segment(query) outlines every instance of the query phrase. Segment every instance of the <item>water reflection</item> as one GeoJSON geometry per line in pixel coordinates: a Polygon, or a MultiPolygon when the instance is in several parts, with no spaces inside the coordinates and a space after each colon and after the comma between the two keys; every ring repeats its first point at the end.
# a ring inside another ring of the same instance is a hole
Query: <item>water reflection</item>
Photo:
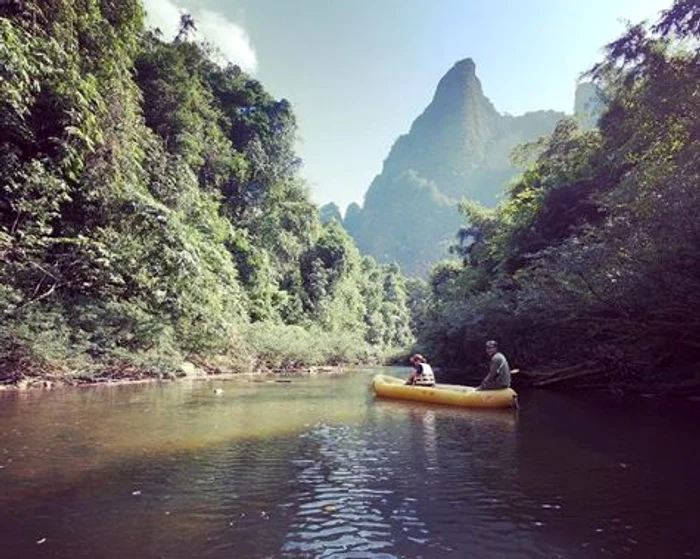
{"type": "Polygon", "coordinates": [[[307,426],[319,420],[342,423],[357,420],[362,413],[352,395],[364,394],[365,387],[346,383],[339,385],[333,378],[281,385],[225,383],[223,395],[214,396],[215,383],[183,383],[176,385],[134,385],[48,392],[36,391],[2,394],[0,413],[2,444],[0,460],[7,483],[29,482],[36,488],[47,482],[51,491],[76,483],[88,473],[107,468],[125,460],[142,459],[156,460],[173,454],[202,452],[211,447],[242,439],[262,439],[301,432],[307,426]]]}
{"type": "Polygon", "coordinates": [[[284,555],[292,557],[304,556],[317,557],[342,556],[349,551],[376,553],[390,549],[393,545],[391,521],[388,508],[388,500],[393,492],[383,486],[382,482],[392,478],[394,473],[385,465],[392,449],[381,446],[363,444],[364,428],[321,425],[304,434],[304,444],[300,450],[303,457],[293,460],[296,477],[302,489],[300,493],[293,495],[288,505],[296,509],[295,518],[286,537],[282,551],[284,555]]]}
{"type": "Polygon", "coordinates": [[[502,449],[493,459],[503,461],[506,453],[511,461],[515,451],[514,437],[517,419],[516,414],[433,407],[414,403],[376,400],[368,407],[366,423],[356,427],[320,426],[305,434],[304,459],[296,460],[297,478],[303,490],[288,504],[298,511],[282,550],[289,557],[368,557],[393,557],[392,550],[400,549],[410,557],[445,555],[458,552],[458,548],[449,546],[441,534],[446,528],[431,529],[430,525],[439,526],[454,523],[454,510],[463,504],[470,508],[477,507],[483,492],[483,478],[467,499],[455,494],[464,477],[463,471],[457,477],[449,467],[444,472],[440,467],[441,454],[446,454],[447,465],[455,463],[450,453],[463,448],[466,436],[472,452],[486,432],[491,443],[486,446],[502,449]],[[453,509],[440,511],[448,501],[453,509]]]}
{"type": "Polygon", "coordinates": [[[679,415],[677,411],[594,403],[548,394],[523,395],[521,412],[459,409],[376,399],[368,392],[369,372],[335,379],[319,378],[284,384],[197,383],[0,395],[0,556],[29,558],[38,557],[216,557],[511,557],[690,556],[698,550],[690,498],[700,487],[696,474],[700,461],[693,430],[698,414],[679,415]]]}

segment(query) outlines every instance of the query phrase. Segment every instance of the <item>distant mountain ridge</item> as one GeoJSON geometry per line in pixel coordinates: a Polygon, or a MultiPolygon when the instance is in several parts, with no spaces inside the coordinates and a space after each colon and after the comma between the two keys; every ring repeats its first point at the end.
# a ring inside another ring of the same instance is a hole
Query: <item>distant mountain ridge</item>
{"type": "MultiPolygon", "coordinates": [[[[374,256],[383,262],[397,261],[408,275],[425,275],[432,264],[445,256],[463,220],[456,209],[460,199],[469,198],[487,205],[494,205],[505,184],[522,171],[510,163],[510,153],[514,147],[552,132],[557,122],[568,115],[555,111],[536,111],[517,116],[501,115],[483,92],[474,61],[469,58],[456,62],[440,81],[431,102],[412,124],[410,131],[397,139],[383,165],[382,172],[374,179],[365,195],[364,205],[351,204],[346,211],[343,224],[363,252],[374,256]]],[[[596,107],[583,97],[592,95],[591,90],[577,95],[576,106],[596,107]]]]}

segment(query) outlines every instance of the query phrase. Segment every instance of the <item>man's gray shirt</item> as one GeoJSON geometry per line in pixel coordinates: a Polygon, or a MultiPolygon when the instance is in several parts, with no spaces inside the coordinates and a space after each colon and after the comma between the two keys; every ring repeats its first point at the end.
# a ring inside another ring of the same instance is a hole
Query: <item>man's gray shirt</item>
{"type": "Polygon", "coordinates": [[[491,357],[489,372],[478,388],[487,390],[492,389],[500,389],[510,387],[511,379],[511,375],[509,365],[505,356],[502,353],[498,352],[491,357]]]}

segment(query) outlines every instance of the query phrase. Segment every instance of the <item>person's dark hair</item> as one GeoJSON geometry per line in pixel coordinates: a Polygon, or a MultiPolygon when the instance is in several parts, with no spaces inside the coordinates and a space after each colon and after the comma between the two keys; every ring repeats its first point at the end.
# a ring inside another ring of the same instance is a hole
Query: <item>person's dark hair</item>
{"type": "Polygon", "coordinates": [[[410,361],[414,363],[416,362],[421,363],[425,363],[426,361],[425,357],[420,354],[415,354],[411,357],[410,361]]]}
{"type": "Polygon", "coordinates": [[[486,342],[485,346],[488,348],[498,348],[498,343],[494,340],[490,340],[486,342]]]}

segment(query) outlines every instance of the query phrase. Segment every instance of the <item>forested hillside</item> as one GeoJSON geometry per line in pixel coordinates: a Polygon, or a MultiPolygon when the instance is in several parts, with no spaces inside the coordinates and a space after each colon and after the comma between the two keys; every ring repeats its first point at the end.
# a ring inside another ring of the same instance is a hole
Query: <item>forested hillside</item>
{"type": "Polygon", "coordinates": [[[178,36],[173,39],[145,29],[143,5],[137,0],[34,0],[0,4],[0,381],[7,383],[37,373],[113,374],[128,369],[157,373],[176,370],[185,358],[205,365],[214,359],[226,369],[241,370],[262,366],[281,367],[366,359],[411,343],[404,281],[397,269],[361,256],[349,236],[334,220],[323,225],[298,172],[300,162],[294,151],[295,119],[289,102],[273,98],[262,85],[235,66],[218,64],[220,56],[209,46],[190,40],[196,22],[184,15],[178,36]]]}
{"type": "Polygon", "coordinates": [[[418,318],[421,347],[450,365],[475,366],[482,357],[484,339],[498,338],[516,365],[543,373],[536,381],[541,384],[564,382],[578,386],[617,386],[624,389],[681,391],[699,390],[700,332],[700,110],[700,5],[692,0],[677,0],[654,26],[636,25],[607,48],[606,58],[591,71],[591,76],[607,97],[607,109],[596,130],[581,130],[573,120],[560,123],[550,138],[529,150],[538,156],[510,189],[506,200],[493,211],[471,202],[461,205],[466,224],[460,231],[462,263],[443,262],[430,277],[430,299],[418,318]]]}

